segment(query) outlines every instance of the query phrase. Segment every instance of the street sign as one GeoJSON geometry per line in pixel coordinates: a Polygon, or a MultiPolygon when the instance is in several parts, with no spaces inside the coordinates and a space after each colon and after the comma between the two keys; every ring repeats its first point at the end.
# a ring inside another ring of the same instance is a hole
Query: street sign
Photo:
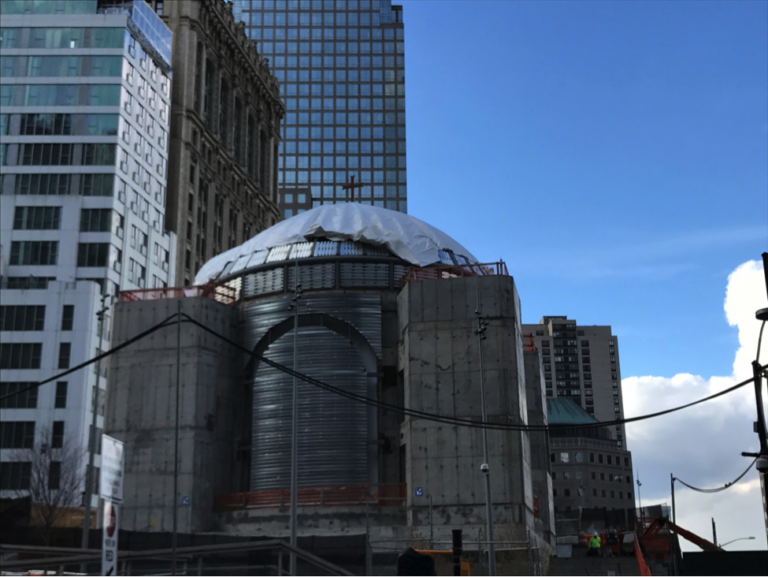
{"type": "Polygon", "coordinates": [[[417,497],[421,497],[424,495],[423,488],[421,487],[415,487],[415,496],[417,497]]]}
{"type": "Polygon", "coordinates": [[[115,503],[105,502],[104,507],[103,530],[102,557],[102,575],[116,575],[117,571],[118,528],[118,516],[119,506],[115,503]]]}
{"type": "Polygon", "coordinates": [[[101,464],[100,479],[100,496],[104,499],[118,504],[123,502],[123,464],[124,460],[123,443],[107,435],[102,435],[102,442],[101,464]]]}

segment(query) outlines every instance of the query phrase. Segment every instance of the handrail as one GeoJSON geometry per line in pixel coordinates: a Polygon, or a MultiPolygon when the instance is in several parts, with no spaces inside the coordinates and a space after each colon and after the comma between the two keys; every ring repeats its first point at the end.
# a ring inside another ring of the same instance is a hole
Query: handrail
{"type": "Polygon", "coordinates": [[[201,297],[207,298],[230,305],[237,303],[237,289],[223,284],[209,284],[184,287],[166,287],[120,291],[120,301],[125,302],[166,299],[201,297]]]}
{"type": "MultiPolygon", "coordinates": [[[[353,576],[353,574],[338,566],[299,548],[295,547],[284,541],[276,540],[254,541],[242,543],[229,543],[176,548],[176,555],[197,556],[209,556],[229,552],[280,549],[285,553],[295,553],[298,558],[306,561],[333,575],[353,576]]],[[[56,557],[45,559],[32,559],[3,561],[3,571],[33,569],[49,566],[68,566],[77,564],[99,562],[102,554],[100,553],[76,556],[56,557]]],[[[134,561],[160,557],[168,557],[174,554],[174,549],[157,549],[138,551],[118,551],[119,561],[128,560],[134,561]]]]}
{"type": "Polygon", "coordinates": [[[400,281],[403,286],[408,282],[414,281],[433,280],[483,276],[509,276],[505,261],[497,261],[499,262],[456,265],[448,265],[421,267],[417,266],[412,266],[400,281]]]}

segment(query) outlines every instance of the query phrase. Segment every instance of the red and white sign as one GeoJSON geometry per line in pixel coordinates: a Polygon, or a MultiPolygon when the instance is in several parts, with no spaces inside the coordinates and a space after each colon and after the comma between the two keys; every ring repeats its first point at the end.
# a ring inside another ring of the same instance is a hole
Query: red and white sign
{"type": "Polygon", "coordinates": [[[103,530],[102,557],[102,575],[116,575],[117,571],[117,564],[119,505],[108,501],[104,505],[103,530]]]}

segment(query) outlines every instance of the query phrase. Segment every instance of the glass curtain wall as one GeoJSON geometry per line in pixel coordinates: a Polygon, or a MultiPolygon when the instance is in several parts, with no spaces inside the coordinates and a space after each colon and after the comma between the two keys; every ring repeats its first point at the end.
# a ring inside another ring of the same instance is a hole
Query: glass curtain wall
{"type": "Polygon", "coordinates": [[[235,17],[245,23],[249,37],[258,42],[259,52],[270,60],[270,65],[281,84],[281,93],[287,108],[279,161],[281,190],[310,189],[314,205],[346,201],[347,194],[341,187],[353,177],[365,186],[355,192],[356,200],[407,213],[404,41],[402,6],[391,5],[391,0],[231,0],[235,17]]]}

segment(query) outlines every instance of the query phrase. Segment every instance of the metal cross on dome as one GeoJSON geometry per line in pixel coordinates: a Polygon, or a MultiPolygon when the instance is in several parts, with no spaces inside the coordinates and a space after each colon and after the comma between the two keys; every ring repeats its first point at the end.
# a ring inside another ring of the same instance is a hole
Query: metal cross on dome
{"type": "Polygon", "coordinates": [[[364,185],[361,183],[355,183],[355,175],[351,175],[349,183],[342,185],[343,190],[347,191],[347,195],[346,202],[355,202],[355,189],[361,189],[364,185]],[[351,194],[351,199],[349,198],[351,194]]]}

